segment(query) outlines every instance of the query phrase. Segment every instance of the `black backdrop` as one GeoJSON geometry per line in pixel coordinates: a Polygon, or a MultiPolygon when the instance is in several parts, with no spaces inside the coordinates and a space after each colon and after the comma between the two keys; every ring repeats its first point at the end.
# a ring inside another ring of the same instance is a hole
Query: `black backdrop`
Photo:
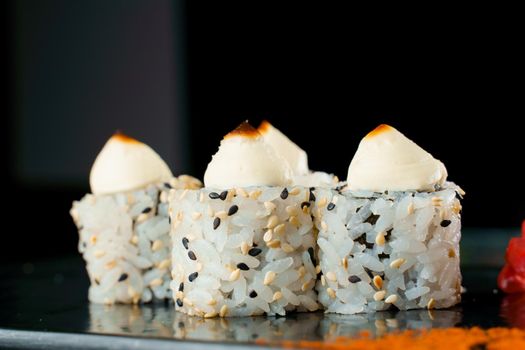
{"type": "MultiPolygon", "coordinates": [[[[441,9],[410,14],[401,8],[368,10],[316,5],[311,7],[280,3],[270,6],[229,4],[218,2],[173,2],[171,18],[177,41],[176,50],[182,51],[183,71],[173,79],[179,79],[178,103],[185,109],[176,116],[184,119],[186,144],[178,152],[184,152],[188,161],[177,164],[175,173],[184,172],[201,177],[222,136],[246,118],[255,124],[267,118],[309,153],[310,168],[336,173],[342,180],[360,139],[379,123],[389,123],[444,162],[450,177],[468,192],[464,204],[464,222],[466,226],[504,227],[517,226],[525,215],[523,175],[518,169],[523,159],[523,133],[518,123],[524,113],[517,87],[522,83],[518,71],[520,58],[516,22],[495,13],[441,9]]],[[[2,149],[7,169],[2,175],[8,189],[6,201],[11,205],[5,217],[22,217],[23,229],[10,232],[14,244],[33,242],[25,253],[5,248],[1,259],[26,259],[31,256],[51,256],[76,250],[75,230],[68,216],[69,204],[88,190],[86,181],[65,185],[51,181],[45,184],[25,183],[11,170],[15,167],[17,148],[13,131],[17,125],[16,92],[13,87],[20,78],[13,52],[16,47],[16,10],[6,10],[8,61],[5,72],[8,90],[6,118],[2,120],[2,149]]],[[[149,6],[147,2],[137,1],[107,3],[94,2],[101,12],[116,4],[149,6]]],[[[123,101],[141,99],[139,89],[129,96],[123,95],[123,101]]],[[[49,1],[55,9],[67,5],[66,1],[49,1]]],[[[88,168],[94,154],[84,162],[88,168]]]]}

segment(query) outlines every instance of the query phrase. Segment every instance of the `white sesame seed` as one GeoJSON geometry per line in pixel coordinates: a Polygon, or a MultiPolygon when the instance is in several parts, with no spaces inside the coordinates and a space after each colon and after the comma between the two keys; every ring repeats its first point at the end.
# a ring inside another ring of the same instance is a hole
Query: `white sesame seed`
{"type": "Polygon", "coordinates": [[[284,233],[285,229],[285,224],[284,223],[277,225],[274,229],[274,233],[279,235],[283,233],[284,233]]]}
{"type": "Polygon", "coordinates": [[[186,189],[180,194],[179,199],[180,200],[184,199],[187,194],[189,190],[187,189],[186,189]]]}
{"type": "Polygon", "coordinates": [[[241,253],[244,255],[246,255],[248,252],[250,248],[248,244],[246,243],[248,242],[243,241],[241,244],[240,249],[241,247],[241,253]]]}
{"type": "Polygon", "coordinates": [[[373,298],[375,301],[379,301],[383,300],[386,294],[386,291],[382,290],[381,291],[377,291],[379,292],[374,293],[373,298]]]}
{"type": "Polygon", "coordinates": [[[286,253],[290,253],[294,251],[295,249],[294,247],[287,243],[283,243],[282,245],[281,243],[281,249],[286,253]]]}
{"type": "Polygon", "coordinates": [[[272,283],[275,279],[276,277],[276,273],[273,271],[268,271],[265,275],[263,283],[264,285],[268,285],[272,283]]]}
{"type": "Polygon", "coordinates": [[[289,221],[293,226],[298,227],[299,227],[300,223],[300,222],[297,216],[290,216],[289,221]]]}
{"type": "Polygon", "coordinates": [[[410,215],[414,213],[414,205],[411,201],[411,204],[410,202],[407,208],[407,213],[410,215]]]}
{"type": "Polygon", "coordinates": [[[306,270],[304,266],[301,266],[298,270],[297,272],[299,273],[299,278],[305,277],[303,276],[306,274],[306,270]]]}
{"type": "Polygon", "coordinates": [[[220,310],[219,312],[219,316],[221,317],[225,317],[228,312],[228,308],[227,305],[223,305],[220,310]]]}
{"type": "Polygon", "coordinates": [[[155,240],[152,244],[151,249],[153,250],[151,251],[156,251],[162,248],[164,244],[163,245],[163,241],[159,240],[155,240]]]}
{"type": "Polygon", "coordinates": [[[326,279],[324,275],[321,275],[321,278],[320,278],[322,286],[325,286],[326,284],[326,279]]]}
{"type": "Polygon", "coordinates": [[[201,218],[202,214],[199,212],[193,212],[192,214],[192,218],[193,220],[197,220],[201,218]]]}
{"type": "Polygon", "coordinates": [[[328,226],[325,221],[322,221],[321,223],[321,227],[323,231],[327,231],[328,230],[328,226]]]}
{"type": "Polygon", "coordinates": [[[312,281],[308,281],[304,283],[303,283],[301,287],[301,289],[304,293],[305,292],[311,288],[311,285],[312,281]]]}
{"type": "Polygon", "coordinates": [[[162,269],[161,270],[169,267],[171,263],[171,260],[169,259],[165,259],[161,261],[158,265],[158,269],[162,269]]]}
{"type": "Polygon", "coordinates": [[[214,215],[214,211],[210,205],[208,205],[207,209],[207,213],[209,217],[213,217],[214,215]]]}
{"type": "Polygon", "coordinates": [[[243,197],[247,198],[249,196],[247,192],[242,188],[236,188],[236,190],[237,194],[241,195],[243,197]]]}
{"type": "Polygon", "coordinates": [[[112,261],[107,262],[104,267],[106,268],[104,269],[110,270],[116,266],[116,261],[114,260],[110,260],[112,261]]]}
{"type": "Polygon", "coordinates": [[[160,202],[162,203],[166,203],[168,200],[168,193],[163,191],[162,193],[161,191],[160,198],[160,202]]]}
{"type": "Polygon", "coordinates": [[[345,257],[341,259],[341,264],[345,270],[346,269],[348,268],[348,261],[346,257],[345,257]]]}
{"type": "Polygon", "coordinates": [[[334,204],[337,204],[338,200],[339,197],[337,196],[333,196],[332,201],[330,201],[334,204]]]}
{"type": "Polygon", "coordinates": [[[375,277],[374,275],[373,282],[374,286],[379,290],[382,288],[383,284],[383,280],[380,275],[376,275],[375,277]]]}
{"type": "Polygon", "coordinates": [[[298,215],[299,211],[299,210],[296,206],[290,205],[291,206],[287,206],[285,209],[289,216],[296,215],[298,215]]]}
{"type": "Polygon", "coordinates": [[[94,251],[93,255],[97,258],[99,258],[105,255],[107,253],[103,250],[98,250],[94,251]]]}
{"type": "Polygon", "coordinates": [[[328,202],[327,198],[324,197],[322,198],[318,201],[318,207],[321,208],[325,206],[325,204],[326,206],[328,202]]]}
{"type": "Polygon", "coordinates": [[[139,240],[137,235],[133,235],[130,241],[131,241],[131,243],[135,245],[137,244],[139,240]]]}
{"type": "Polygon", "coordinates": [[[276,205],[273,203],[269,201],[265,201],[263,204],[266,209],[270,211],[272,211],[276,209],[276,205]]]}
{"type": "Polygon", "coordinates": [[[148,284],[152,287],[158,286],[162,284],[162,282],[163,282],[161,278],[157,278],[155,279],[154,279],[148,284]]]}
{"type": "Polygon", "coordinates": [[[229,280],[232,281],[236,281],[240,276],[240,269],[237,269],[233,271],[230,275],[229,280]]]}
{"type": "Polygon", "coordinates": [[[91,244],[95,244],[97,241],[97,236],[95,235],[91,235],[89,239],[89,240],[91,244]]]}
{"type": "Polygon", "coordinates": [[[328,296],[329,294],[329,297],[333,299],[336,298],[336,293],[333,289],[329,287],[328,289],[327,287],[327,291],[326,289],[328,296]]]}
{"type": "Polygon", "coordinates": [[[249,193],[249,198],[255,200],[257,200],[260,195],[261,195],[262,191],[260,190],[254,190],[249,193]]]}
{"type": "Polygon", "coordinates": [[[225,200],[227,201],[231,201],[236,194],[236,190],[234,189],[232,189],[228,191],[227,195],[225,200]]]}
{"type": "Polygon", "coordinates": [[[228,216],[226,211],[219,211],[215,213],[215,216],[221,218],[219,219],[224,219],[228,216]]]}
{"type": "Polygon", "coordinates": [[[276,291],[273,295],[272,300],[275,301],[276,301],[282,298],[282,293],[280,291],[276,291]]]}
{"type": "Polygon", "coordinates": [[[435,299],[432,298],[428,301],[427,306],[427,307],[429,310],[434,308],[435,306],[435,299]]]}
{"type": "Polygon", "coordinates": [[[335,273],[331,271],[330,271],[326,273],[326,278],[332,281],[336,281],[337,279],[335,273]]]}
{"type": "Polygon", "coordinates": [[[176,297],[177,298],[182,300],[184,297],[184,292],[180,291],[177,291],[175,295],[176,297]]]}
{"type": "Polygon", "coordinates": [[[273,248],[279,248],[281,244],[280,240],[273,240],[267,243],[267,245],[268,247],[273,248]]]}
{"type": "Polygon", "coordinates": [[[212,312],[206,313],[204,314],[204,318],[213,318],[217,316],[218,314],[218,313],[214,311],[212,312]]]}
{"type": "Polygon", "coordinates": [[[266,226],[268,229],[272,229],[273,228],[278,224],[279,220],[277,216],[276,215],[272,215],[268,220],[268,222],[266,226]]]}
{"type": "Polygon", "coordinates": [[[385,303],[390,303],[390,304],[394,303],[398,300],[398,296],[394,294],[391,295],[390,295],[385,299],[385,303]]]}
{"type": "Polygon", "coordinates": [[[379,232],[376,236],[375,241],[377,245],[383,246],[385,244],[386,240],[385,241],[385,236],[384,232],[379,232]]]}
{"type": "Polygon", "coordinates": [[[390,267],[393,268],[398,268],[403,264],[404,264],[406,260],[402,258],[399,258],[394,260],[390,263],[390,267]]]}
{"type": "Polygon", "coordinates": [[[210,299],[207,303],[208,305],[213,306],[217,304],[217,300],[212,298],[213,299],[210,299]]]}
{"type": "Polygon", "coordinates": [[[294,195],[294,196],[300,193],[301,189],[299,187],[295,187],[289,191],[289,195],[294,195]]]}
{"type": "Polygon", "coordinates": [[[321,268],[320,265],[317,265],[315,268],[316,274],[319,274],[321,272],[321,268]]]}
{"type": "Polygon", "coordinates": [[[145,221],[148,217],[148,215],[144,213],[142,213],[137,217],[136,222],[139,223],[145,221]]]}
{"type": "Polygon", "coordinates": [[[199,198],[199,202],[203,203],[204,201],[204,192],[200,192],[199,198]]]}
{"type": "Polygon", "coordinates": [[[266,231],[263,236],[263,240],[266,242],[268,242],[272,240],[273,236],[273,231],[274,230],[270,229],[266,231]]]}

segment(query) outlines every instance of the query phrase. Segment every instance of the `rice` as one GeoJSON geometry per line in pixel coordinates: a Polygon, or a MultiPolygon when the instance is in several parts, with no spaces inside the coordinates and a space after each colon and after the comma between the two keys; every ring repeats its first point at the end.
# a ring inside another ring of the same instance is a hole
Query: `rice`
{"type": "Polygon", "coordinates": [[[385,310],[395,307],[401,310],[420,308],[445,308],[460,302],[461,275],[459,266],[460,216],[461,206],[458,199],[461,189],[452,183],[448,183],[434,192],[389,192],[379,193],[360,191],[318,189],[314,192],[316,197],[315,208],[313,212],[319,233],[317,241],[322,276],[316,287],[319,293],[319,302],[330,312],[348,314],[385,310]]]}
{"type": "Polygon", "coordinates": [[[315,244],[314,229],[310,211],[310,190],[303,187],[284,188],[280,187],[248,187],[216,192],[210,189],[192,190],[175,190],[170,192],[170,215],[172,219],[172,289],[177,311],[206,317],[223,316],[244,316],[264,314],[273,315],[283,315],[290,311],[313,311],[318,309],[317,298],[314,289],[316,278],[314,248],[315,244]]]}
{"type": "Polygon", "coordinates": [[[196,188],[201,186],[200,181],[189,176],[183,175],[168,182],[155,184],[133,191],[108,195],[97,195],[87,194],[82,200],[74,202],[70,213],[79,231],[79,251],[83,256],[91,283],[88,296],[90,302],[107,304],[148,302],[170,298],[170,246],[168,208],[167,198],[170,188],[196,188]]]}

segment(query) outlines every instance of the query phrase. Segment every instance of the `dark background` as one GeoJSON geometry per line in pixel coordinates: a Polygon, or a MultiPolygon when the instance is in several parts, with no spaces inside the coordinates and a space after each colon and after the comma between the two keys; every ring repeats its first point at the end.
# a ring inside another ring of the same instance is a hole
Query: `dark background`
{"type": "Polygon", "coordinates": [[[466,189],[463,216],[466,227],[517,227],[525,215],[522,163],[525,158],[521,125],[523,117],[521,64],[523,60],[517,20],[491,9],[399,8],[350,9],[317,4],[312,6],[277,3],[270,5],[188,1],[8,1],[4,12],[6,33],[4,81],[7,93],[1,128],[2,183],[8,188],[3,197],[7,210],[4,214],[4,242],[0,260],[23,260],[74,253],[78,236],[68,213],[72,201],[89,191],[88,180],[90,165],[108,137],[118,128],[150,144],[169,164],[175,174],[188,173],[200,178],[223,136],[246,118],[256,125],[265,117],[309,153],[310,168],[335,173],[342,179],[361,138],[379,123],[390,123],[446,164],[450,179],[466,189]],[[16,219],[21,228],[5,228],[16,219]]]}

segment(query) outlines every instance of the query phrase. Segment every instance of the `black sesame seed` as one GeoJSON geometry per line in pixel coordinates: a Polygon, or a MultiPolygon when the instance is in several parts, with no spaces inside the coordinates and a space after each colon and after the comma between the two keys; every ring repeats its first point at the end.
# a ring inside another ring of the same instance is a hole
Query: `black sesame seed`
{"type": "Polygon", "coordinates": [[[118,280],[118,282],[120,282],[124,281],[128,278],[128,274],[126,273],[122,273],[124,274],[121,274],[118,280]]]}
{"type": "Polygon", "coordinates": [[[220,193],[219,198],[224,201],[226,198],[228,194],[228,191],[224,191],[220,193]]]}
{"type": "Polygon", "coordinates": [[[209,194],[209,198],[213,199],[217,199],[219,198],[219,194],[216,192],[210,192],[209,194]]]}
{"type": "Polygon", "coordinates": [[[280,195],[281,199],[285,200],[288,197],[289,193],[287,189],[288,188],[284,188],[280,195]]]}
{"type": "Polygon", "coordinates": [[[391,258],[390,257],[390,255],[385,253],[382,253],[378,254],[378,257],[380,260],[381,261],[385,259],[391,258]]]}
{"type": "Polygon", "coordinates": [[[249,270],[249,267],[244,263],[241,263],[237,264],[237,267],[241,270],[245,271],[249,270]]]}
{"type": "Polygon", "coordinates": [[[335,208],[335,204],[331,202],[330,202],[327,207],[327,210],[330,211],[334,209],[335,208]]]}
{"type": "Polygon", "coordinates": [[[152,209],[151,207],[147,207],[143,209],[142,213],[146,214],[150,212],[152,209]]]}
{"type": "Polygon", "coordinates": [[[188,279],[191,283],[192,282],[198,277],[198,272],[193,272],[195,273],[191,273],[188,277],[188,279]]]}
{"type": "Polygon", "coordinates": [[[182,281],[179,285],[178,291],[183,292],[184,290],[184,284],[182,281]]]}
{"type": "Polygon", "coordinates": [[[97,279],[95,279],[95,283],[98,285],[100,285],[100,281],[97,279]]]}
{"type": "Polygon", "coordinates": [[[185,249],[189,249],[188,245],[189,241],[185,236],[182,240],[182,243],[185,249]]]}
{"type": "Polygon", "coordinates": [[[171,216],[168,216],[168,221],[171,226],[171,216]]]}
{"type": "Polygon", "coordinates": [[[221,219],[218,217],[216,217],[213,222],[213,229],[216,230],[219,226],[221,222],[221,219]]]}
{"type": "Polygon", "coordinates": [[[315,188],[311,188],[310,191],[309,197],[309,201],[314,202],[316,199],[315,194],[314,196],[313,189],[315,188]]]}
{"type": "Polygon", "coordinates": [[[179,298],[177,298],[176,302],[179,307],[182,307],[183,305],[183,303],[181,299],[179,298]]]}
{"type": "Polygon", "coordinates": [[[440,224],[443,227],[447,227],[451,224],[451,220],[442,220],[440,224]]]}
{"type": "Polygon", "coordinates": [[[355,275],[352,275],[351,277],[350,275],[348,279],[350,283],[356,283],[361,281],[361,278],[355,275]]]}
{"type": "Polygon", "coordinates": [[[188,253],[188,257],[192,260],[196,260],[197,259],[195,253],[193,251],[189,251],[188,253]]]}
{"type": "Polygon", "coordinates": [[[311,204],[308,202],[302,202],[301,205],[301,209],[304,209],[306,207],[310,207],[311,204]]]}
{"type": "Polygon", "coordinates": [[[262,250],[258,248],[251,248],[248,252],[249,255],[254,257],[258,255],[262,252],[262,250]]]}
{"type": "Polygon", "coordinates": [[[237,205],[233,205],[229,208],[228,212],[228,216],[234,215],[238,210],[239,209],[237,205]]]}
{"type": "Polygon", "coordinates": [[[258,295],[256,291],[252,290],[249,294],[250,299],[251,298],[254,298],[258,296],[256,295],[258,295]]]}
{"type": "Polygon", "coordinates": [[[164,185],[166,188],[170,189],[173,187],[167,182],[165,182],[164,185]]]}

